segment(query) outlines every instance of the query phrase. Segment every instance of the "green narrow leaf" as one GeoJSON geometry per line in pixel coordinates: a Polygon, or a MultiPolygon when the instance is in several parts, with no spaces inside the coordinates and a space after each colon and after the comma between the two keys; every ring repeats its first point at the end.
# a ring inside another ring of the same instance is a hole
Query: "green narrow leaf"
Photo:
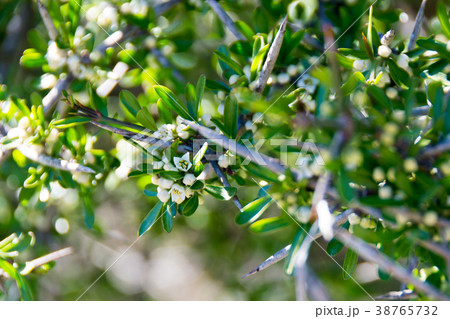
{"type": "Polygon", "coordinates": [[[272,200],[273,199],[269,196],[259,198],[248,204],[243,208],[241,213],[236,217],[236,224],[241,225],[249,224],[253,222],[259,218],[267,209],[271,204],[272,200]]]}
{"type": "Polygon", "coordinates": [[[122,90],[119,94],[119,97],[120,101],[125,108],[135,117],[136,117],[137,113],[141,110],[141,106],[140,106],[138,101],[134,95],[130,91],[126,90],[122,90]]]}
{"type": "Polygon", "coordinates": [[[144,193],[147,196],[152,197],[157,196],[157,186],[153,184],[149,184],[145,186],[144,193]]]}
{"type": "Polygon", "coordinates": [[[9,274],[9,276],[15,280],[18,287],[21,295],[21,299],[25,301],[31,301],[33,300],[33,296],[30,288],[27,282],[24,278],[11,264],[4,260],[0,259],[0,268],[2,268],[5,272],[9,274]]]}
{"type": "Polygon", "coordinates": [[[83,191],[82,190],[83,203],[83,210],[84,220],[87,228],[92,229],[93,226],[95,221],[95,216],[94,211],[91,200],[88,196],[87,194],[83,194],[85,192],[83,191]]]}
{"type": "Polygon", "coordinates": [[[206,185],[204,189],[207,192],[214,197],[220,200],[228,200],[232,198],[236,193],[236,188],[232,187],[223,187],[210,185],[206,185]]]}
{"type": "Polygon", "coordinates": [[[373,57],[373,38],[372,34],[373,28],[372,29],[373,21],[373,5],[370,6],[369,15],[368,30],[368,34],[367,39],[370,49],[372,55],[373,57]]]}
{"type": "Polygon", "coordinates": [[[52,126],[58,129],[64,129],[83,124],[90,122],[90,119],[83,117],[77,116],[73,116],[75,117],[69,117],[54,121],[51,122],[51,126],[52,126]]]}
{"type": "Polygon", "coordinates": [[[389,67],[389,72],[391,77],[395,83],[399,86],[403,84],[407,86],[411,85],[410,84],[410,77],[407,71],[404,70],[397,66],[397,64],[391,59],[387,59],[387,63],[389,67]]]}
{"type": "Polygon", "coordinates": [[[255,34],[255,33],[249,25],[244,22],[239,20],[240,21],[236,21],[235,24],[236,26],[247,39],[248,40],[250,41],[255,34]]]}
{"type": "Polygon", "coordinates": [[[156,221],[159,214],[163,205],[163,203],[162,202],[158,202],[150,211],[148,214],[141,223],[138,234],[141,236],[147,232],[153,225],[156,221]]]}
{"type": "Polygon", "coordinates": [[[155,121],[153,117],[147,107],[143,107],[140,111],[137,112],[136,116],[136,120],[147,128],[152,130],[155,131],[157,130],[157,126],[155,121]]]}
{"type": "Polygon", "coordinates": [[[166,105],[162,100],[163,99],[158,99],[157,104],[158,112],[161,123],[162,122],[166,124],[171,124],[172,122],[172,115],[169,108],[166,105]]]}
{"type": "Polygon", "coordinates": [[[330,240],[326,248],[327,253],[331,256],[335,256],[336,255],[343,249],[344,245],[338,240],[334,238],[331,240],[330,240]]]}
{"type": "Polygon", "coordinates": [[[294,258],[296,253],[300,247],[303,241],[306,236],[307,231],[309,231],[310,226],[305,226],[305,228],[303,229],[299,229],[296,234],[293,241],[290,249],[289,252],[285,266],[285,273],[289,276],[293,274],[294,268],[295,258],[294,258]]]}
{"type": "Polygon", "coordinates": [[[447,7],[441,0],[438,4],[437,9],[437,15],[442,27],[443,32],[448,39],[450,39],[450,18],[447,12],[447,7]]]}
{"type": "Polygon", "coordinates": [[[208,143],[206,141],[196,154],[193,159],[193,165],[195,166],[199,163],[201,163],[201,161],[205,154],[208,147],[208,143]]]}
{"type": "Polygon", "coordinates": [[[253,59],[250,70],[251,70],[251,74],[250,79],[252,81],[256,79],[257,74],[261,69],[263,65],[264,59],[270,47],[269,43],[261,48],[253,59]]]}
{"type": "Polygon", "coordinates": [[[230,58],[230,57],[221,52],[216,50],[214,52],[220,60],[221,60],[227,65],[236,73],[241,76],[245,75],[244,74],[242,67],[235,61],[230,58]]]}
{"type": "Polygon", "coordinates": [[[176,113],[182,117],[189,120],[195,120],[189,114],[180,99],[174,95],[172,91],[166,87],[158,85],[157,86],[153,86],[156,92],[160,97],[165,104],[176,113]]]}
{"type": "Polygon", "coordinates": [[[227,93],[228,93],[231,91],[230,87],[222,82],[206,79],[205,84],[205,86],[211,90],[216,91],[223,91],[227,93]]]}
{"type": "Polygon", "coordinates": [[[258,220],[249,226],[250,231],[257,233],[260,233],[267,232],[275,230],[286,227],[286,226],[290,225],[290,221],[285,218],[281,216],[279,217],[266,218],[264,219],[258,220]]]}
{"type": "Polygon", "coordinates": [[[391,102],[382,89],[374,85],[370,85],[367,89],[369,94],[374,100],[375,102],[373,106],[379,110],[383,109],[387,109],[391,110],[392,106],[391,102]]]}
{"type": "Polygon", "coordinates": [[[347,174],[343,168],[341,168],[341,169],[338,176],[338,183],[337,188],[341,198],[346,202],[350,202],[354,197],[354,191],[351,187],[350,184],[350,180],[347,175],[347,174]]]}
{"type": "Polygon", "coordinates": [[[355,270],[357,265],[358,259],[358,253],[350,249],[347,249],[344,261],[343,268],[343,276],[344,280],[346,280],[350,278],[355,270]]]}
{"type": "Polygon", "coordinates": [[[342,94],[347,95],[351,94],[358,86],[359,85],[366,82],[365,79],[364,75],[360,72],[355,72],[355,73],[351,75],[349,79],[341,86],[342,94]]]}
{"type": "Polygon", "coordinates": [[[21,100],[14,96],[11,96],[11,100],[14,105],[26,116],[29,118],[30,118],[31,114],[31,112],[27,105],[21,100]]]}
{"type": "Polygon", "coordinates": [[[21,58],[20,59],[20,64],[25,67],[30,68],[40,67],[47,63],[47,60],[43,54],[32,48],[25,50],[21,58]]]}
{"type": "Polygon", "coordinates": [[[197,106],[198,106],[197,102],[196,91],[194,85],[190,83],[188,83],[185,88],[185,97],[186,101],[187,109],[189,113],[192,118],[197,119],[198,117],[197,111],[198,112],[197,106]]]}
{"type": "Polygon", "coordinates": [[[99,97],[95,90],[93,89],[92,84],[88,82],[87,87],[88,85],[88,89],[90,101],[91,108],[92,107],[98,111],[104,116],[108,116],[106,99],[99,97]]]}
{"type": "Polygon", "coordinates": [[[174,206],[176,210],[176,204],[173,203],[169,205],[168,204],[167,208],[164,212],[164,214],[162,218],[163,226],[164,230],[168,233],[170,233],[173,227],[173,216],[171,212],[171,207],[174,206]]]}
{"type": "Polygon", "coordinates": [[[235,139],[237,134],[238,128],[238,106],[237,101],[233,98],[229,96],[226,99],[225,103],[224,112],[224,124],[228,137],[232,139],[235,139]]]}
{"type": "Polygon", "coordinates": [[[198,110],[201,104],[201,103],[203,96],[206,83],[206,80],[205,75],[202,74],[199,78],[197,82],[196,89],[196,101],[197,99],[196,112],[197,115],[196,120],[198,116],[198,110]]]}
{"type": "Polygon", "coordinates": [[[194,214],[197,209],[199,205],[199,203],[198,196],[195,194],[187,201],[183,208],[182,213],[185,216],[190,216],[194,214]]]}

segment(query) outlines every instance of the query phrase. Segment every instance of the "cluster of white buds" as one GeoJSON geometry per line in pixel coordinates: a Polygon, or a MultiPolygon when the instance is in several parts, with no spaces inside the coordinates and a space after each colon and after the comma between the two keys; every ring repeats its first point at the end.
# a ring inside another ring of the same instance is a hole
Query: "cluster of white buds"
{"type": "Polygon", "coordinates": [[[164,141],[171,141],[177,137],[178,137],[184,140],[188,139],[190,135],[189,130],[189,126],[186,125],[181,122],[181,117],[177,116],[177,124],[164,124],[160,127],[152,134],[153,136],[154,137],[164,141]]]}
{"type": "MultiPolygon", "coordinates": [[[[174,156],[171,160],[164,155],[162,156],[162,160],[153,162],[153,167],[156,171],[163,169],[164,171],[179,172],[185,173],[184,175],[176,180],[168,179],[161,176],[158,172],[153,175],[151,180],[153,184],[157,186],[157,196],[160,201],[165,203],[170,199],[175,203],[180,204],[187,198],[189,198],[196,192],[190,188],[196,183],[197,179],[194,174],[190,171],[193,165],[190,159],[190,153],[186,153],[180,157],[174,156]]],[[[155,157],[159,156],[158,151],[154,151],[153,153],[155,157]]]]}
{"type": "Polygon", "coordinates": [[[117,10],[114,6],[109,3],[103,0],[100,4],[92,6],[86,13],[86,17],[88,21],[95,22],[102,28],[106,28],[108,27],[112,29],[118,29],[118,24],[119,18],[117,10]]]}
{"type": "Polygon", "coordinates": [[[379,55],[384,58],[388,58],[392,53],[392,49],[390,47],[395,37],[395,33],[394,30],[390,30],[382,37],[381,41],[381,45],[378,48],[378,55],[379,55]]]}
{"type": "Polygon", "coordinates": [[[148,2],[144,0],[131,0],[130,2],[126,2],[121,5],[120,10],[123,14],[131,14],[135,15],[146,16],[148,12],[148,2]]]}

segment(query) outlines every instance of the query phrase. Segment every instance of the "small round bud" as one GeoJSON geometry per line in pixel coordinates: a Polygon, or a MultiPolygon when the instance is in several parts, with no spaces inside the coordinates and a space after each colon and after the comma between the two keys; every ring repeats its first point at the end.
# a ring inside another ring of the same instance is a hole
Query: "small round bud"
{"type": "Polygon", "coordinates": [[[384,58],[388,58],[392,53],[392,49],[386,45],[381,45],[378,49],[378,55],[379,55],[384,58]]]}

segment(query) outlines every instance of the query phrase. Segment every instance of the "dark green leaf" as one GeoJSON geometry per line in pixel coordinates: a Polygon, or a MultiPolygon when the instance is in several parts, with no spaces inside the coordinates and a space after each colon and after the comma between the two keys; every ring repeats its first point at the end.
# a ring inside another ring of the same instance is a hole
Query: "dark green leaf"
{"type": "Polygon", "coordinates": [[[186,98],[187,109],[189,113],[192,118],[197,119],[198,117],[198,105],[197,101],[196,92],[194,85],[190,83],[188,83],[185,88],[185,100],[186,98]]]}
{"type": "Polygon", "coordinates": [[[237,101],[233,98],[229,96],[226,99],[225,103],[224,112],[224,126],[227,134],[229,138],[234,139],[235,139],[237,134],[238,128],[238,106],[237,101]]]}
{"type": "Polygon", "coordinates": [[[344,261],[343,268],[343,274],[344,280],[349,279],[352,275],[356,268],[358,260],[358,253],[357,253],[350,249],[347,249],[347,250],[344,261]]]}
{"type": "Polygon", "coordinates": [[[31,292],[31,290],[28,284],[21,274],[9,263],[7,261],[0,259],[0,268],[2,268],[5,272],[9,274],[9,276],[15,280],[19,289],[21,295],[21,299],[25,301],[31,301],[33,300],[33,296],[31,292]]]}
{"type": "Polygon", "coordinates": [[[162,202],[158,202],[150,211],[146,217],[144,219],[141,224],[139,228],[139,233],[138,231],[139,236],[141,236],[147,232],[153,225],[156,221],[163,205],[163,203],[162,202]]]}
{"type": "Polygon", "coordinates": [[[270,205],[272,200],[273,199],[269,196],[259,198],[248,204],[243,208],[241,213],[236,217],[236,224],[243,225],[251,223],[258,219],[267,209],[270,205]]]}
{"type": "Polygon", "coordinates": [[[176,206],[176,204],[170,204],[172,205],[168,205],[167,209],[164,212],[164,214],[162,218],[163,226],[163,227],[166,232],[170,233],[173,227],[173,216],[172,216],[170,207],[173,206],[177,207],[176,206]]]}
{"type": "Polygon", "coordinates": [[[236,193],[236,188],[232,187],[223,187],[210,185],[206,185],[204,190],[214,197],[220,200],[228,200],[232,198],[236,193]]]}
{"type": "Polygon", "coordinates": [[[250,230],[256,233],[260,233],[267,232],[275,230],[286,227],[286,226],[290,225],[290,221],[283,217],[273,217],[271,218],[267,218],[259,220],[258,220],[249,226],[250,230]]]}
{"type": "Polygon", "coordinates": [[[182,213],[185,216],[190,216],[194,214],[197,209],[199,205],[198,197],[197,195],[193,195],[185,204],[183,208],[182,213]]]}
{"type": "Polygon", "coordinates": [[[126,90],[122,90],[119,94],[119,98],[122,105],[135,117],[136,117],[137,113],[141,110],[141,106],[140,106],[138,101],[135,96],[131,92],[126,90]]]}
{"type": "Polygon", "coordinates": [[[195,120],[189,114],[180,99],[174,95],[172,91],[166,87],[157,85],[158,86],[154,86],[154,88],[156,92],[167,106],[171,109],[176,113],[182,117],[189,120],[195,120]]]}
{"type": "Polygon", "coordinates": [[[230,58],[230,57],[219,51],[214,51],[214,55],[215,53],[221,61],[222,60],[227,65],[237,74],[243,77],[244,73],[241,66],[235,61],[230,58]]]}
{"type": "Polygon", "coordinates": [[[407,86],[411,85],[410,84],[410,78],[409,73],[397,66],[397,64],[391,59],[386,59],[387,63],[389,67],[389,72],[391,76],[391,77],[398,86],[400,86],[403,84],[407,86]]]}

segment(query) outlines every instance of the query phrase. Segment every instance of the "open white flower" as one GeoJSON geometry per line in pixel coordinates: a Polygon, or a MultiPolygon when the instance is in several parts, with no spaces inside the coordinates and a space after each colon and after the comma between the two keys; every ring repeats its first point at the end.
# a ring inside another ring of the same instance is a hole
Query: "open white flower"
{"type": "Polygon", "coordinates": [[[313,94],[319,82],[320,81],[315,78],[313,78],[307,74],[304,74],[297,83],[297,87],[302,88],[304,88],[309,94],[313,94]]]}
{"type": "Polygon", "coordinates": [[[220,154],[218,161],[218,165],[222,168],[227,168],[230,164],[230,162],[229,157],[225,154],[221,155],[220,154]]]}
{"type": "Polygon", "coordinates": [[[186,196],[185,188],[182,186],[178,184],[174,184],[172,188],[170,189],[170,193],[172,201],[178,204],[180,204],[185,200],[186,196]]]}
{"type": "Polygon", "coordinates": [[[362,60],[356,59],[353,64],[353,68],[358,71],[363,72],[363,71],[367,70],[369,62],[367,61],[369,60],[362,60]]]}
{"type": "Polygon", "coordinates": [[[153,134],[154,137],[162,140],[167,141],[173,140],[174,136],[173,135],[176,128],[175,125],[171,124],[164,124],[156,131],[153,134]]]}
{"type": "Polygon", "coordinates": [[[178,170],[186,172],[191,168],[192,164],[190,161],[189,157],[189,153],[187,153],[181,157],[174,157],[174,162],[175,166],[178,170]]]}
{"type": "Polygon", "coordinates": [[[169,191],[159,186],[157,189],[157,195],[158,199],[162,202],[167,202],[170,198],[170,196],[169,191]]]}
{"type": "Polygon", "coordinates": [[[164,164],[163,169],[166,171],[178,171],[178,170],[172,163],[168,162],[164,164]]]}
{"type": "Polygon", "coordinates": [[[176,129],[177,134],[181,139],[185,139],[189,138],[189,132],[186,130],[190,127],[184,124],[179,124],[176,129]]]}
{"type": "Polygon", "coordinates": [[[186,186],[190,186],[194,184],[196,180],[196,177],[192,174],[186,174],[183,179],[183,184],[188,185],[186,186]]]}

